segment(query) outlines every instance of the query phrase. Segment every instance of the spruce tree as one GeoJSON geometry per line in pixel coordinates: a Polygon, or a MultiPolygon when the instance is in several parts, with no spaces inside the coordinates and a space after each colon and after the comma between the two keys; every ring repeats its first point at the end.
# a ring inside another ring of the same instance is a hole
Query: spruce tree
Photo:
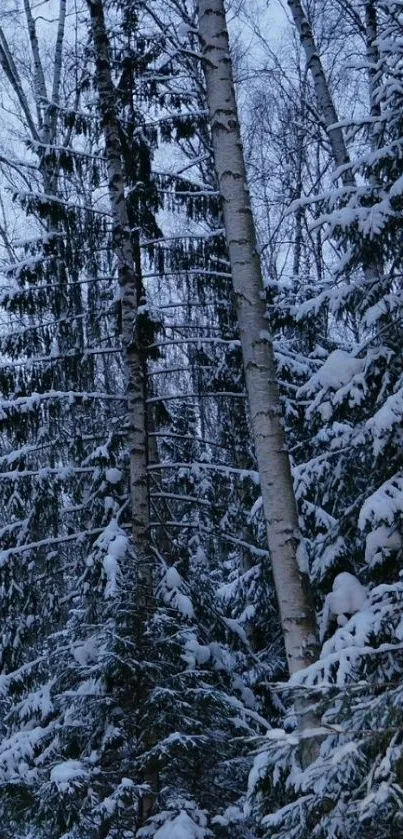
{"type": "Polygon", "coordinates": [[[357,152],[351,155],[351,171],[360,175],[360,187],[322,196],[322,221],[339,244],[342,258],[330,287],[306,307],[312,314],[328,307],[334,320],[332,330],[337,342],[319,369],[300,390],[300,398],[307,401],[306,419],[311,455],[297,470],[298,487],[306,509],[313,572],[326,593],[322,619],[323,648],[320,660],[289,686],[312,699],[322,715],[320,757],[303,772],[297,770],[295,737],[288,730],[274,732],[269,749],[261,749],[251,781],[251,807],[262,822],[262,835],[281,837],[345,835],[357,837],[396,837],[400,834],[401,768],[400,723],[401,718],[400,661],[401,586],[399,573],[401,555],[400,498],[401,464],[399,440],[401,370],[398,329],[400,261],[398,223],[401,170],[401,131],[400,4],[386,2],[371,21],[374,40],[362,61],[371,81],[370,114],[353,122],[357,152]],[[369,277],[367,265],[377,268],[369,277]],[[267,768],[276,764],[274,777],[267,768]]]}

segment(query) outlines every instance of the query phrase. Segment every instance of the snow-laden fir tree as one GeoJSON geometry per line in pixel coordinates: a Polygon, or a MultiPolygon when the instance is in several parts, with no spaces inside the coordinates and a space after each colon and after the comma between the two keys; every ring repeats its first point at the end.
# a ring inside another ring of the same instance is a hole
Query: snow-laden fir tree
{"type": "MultiPolygon", "coordinates": [[[[38,836],[133,836],[151,807],[157,812],[146,829],[149,836],[170,825],[191,827],[195,835],[210,835],[212,816],[241,794],[246,765],[234,738],[252,734],[264,724],[252,707],[252,697],[237,674],[237,654],[231,654],[228,640],[238,636],[232,625],[217,613],[212,584],[198,534],[204,527],[199,515],[182,523],[198,528],[194,539],[173,547],[156,533],[153,554],[146,544],[149,559],[155,556],[158,608],[151,588],[145,605],[138,592],[138,544],[128,538],[131,516],[127,492],[127,426],[123,418],[125,375],[120,360],[120,306],[117,300],[116,245],[109,206],[105,199],[107,143],[104,147],[94,101],[93,55],[91,51],[72,55],[85,80],[73,107],[62,109],[54,126],[63,134],[63,188],[55,182],[50,200],[40,176],[35,206],[28,205],[28,224],[34,224],[36,204],[46,207],[45,223],[53,224],[53,209],[68,199],[73,204],[79,232],[67,226],[68,211],[56,213],[60,242],[74,253],[58,263],[81,306],[80,319],[93,318],[83,335],[83,345],[73,347],[81,364],[71,368],[68,391],[52,393],[57,404],[66,397],[69,413],[58,411],[55,462],[48,470],[47,446],[36,461],[38,475],[27,475],[25,465],[19,480],[40,478],[43,499],[46,489],[60,516],[51,520],[57,552],[44,545],[54,573],[40,575],[40,591],[36,583],[44,521],[38,521],[38,535],[29,539],[29,592],[19,583],[21,598],[28,608],[27,596],[44,598],[48,584],[52,594],[52,610],[33,605],[29,612],[39,621],[32,641],[9,644],[12,651],[19,649],[21,665],[9,664],[4,687],[10,713],[4,716],[4,733],[0,750],[4,772],[3,821],[14,834],[34,824],[38,836]],[[95,414],[85,413],[89,429],[86,433],[81,406],[94,401],[97,396],[95,414]],[[89,358],[94,367],[85,379],[83,360],[89,358]],[[150,599],[154,613],[146,631],[150,599]],[[82,400],[77,397],[77,378],[83,389],[82,400]],[[62,449],[60,435],[70,444],[62,449]]],[[[138,259],[141,248],[147,255],[148,271],[154,271],[158,232],[149,209],[157,205],[149,168],[150,154],[141,114],[133,107],[139,91],[132,82],[136,71],[155,59],[155,43],[137,30],[137,18],[131,6],[106,34],[106,42],[113,32],[112,72],[116,99],[104,116],[115,131],[115,157],[127,188],[124,199],[133,235],[130,244],[135,265],[137,301],[143,293],[138,259]]],[[[143,304],[137,327],[143,363],[155,335],[143,304]]],[[[31,268],[29,291],[52,284],[52,277],[42,275],[43,255],[31,268]]],[[[43,383],[38,377],[33,407],[40,406],[33,435],[44,434],[43,383]]],[[[205,505],[209,483],[200,469],[191,485],[205,505]]],[[[66,316],[62,361],[70,363],[73,330],[66,316]]],[[[19,328],[34,324],[37,332],[36,307],[18,312],[19,328]]],[[[20,363],[32,352],[19,343],[11,355],[11,342],[4,350],[20,363]]],[[[60,358],[40,346],[41,359],[51,368],[60,358]]],[[[148,407],[150,441],[160,420],[148,407]]],[[[19,272],[15,290],[22,298],[28,294],[19,272]]],[[[13,592],[16,579],[9,561],[4,567],[13,592]]],[[[44,295],[43,308],[56,321],[52,302],[44,295]]],[[[11,416],[26,403],[10,398],[11,416]]],[[[9,448],[13,426],[4,422],[4,434],[9,448]]],[[[61,313],[71,313],[67,291],[61,313]]],[[[34,385],[27,378],[26,388],[30,395],[34,385]]],[[[10,617],[10,605],[4,600],[5,612],[10,617]]],[[[194,456],[189,445],[189,470],[194,456]]],[[[58,369],[54,374],[60,388],[61,379],[58,369]]],[[[196,428],[190,423],[187,428],[191,436],[196,428]]],[[[4,307],[12,308],[6,293],[4,307]]],[[[24,501],[29,505],[31,484],[24,501]]]]}
{"type": "Polygon", "coordinates": [[[25,3],[25,26],[21,33],[21,49],[31,50],[35,99],[27,98],[28,83],[18,49],[13,59],[5,33],[2,37],[1,65],[9,93],[22,115],[18,162],[4,149],[2,178],[10,183],[18,209],[19,243],[5,224],[2,298],[4,330],[2,344],[2,560],[2,672],[3,688],[1,757],[3,826],[16,836],[17,824],[31,824],[34,818],[45,835],[62,835],[75,820],[83,801],[82,790],[90,776],[91,761],[81,750],[112,742],[103,713],[96,714],[95,730],[90,723],[92,709],[110,708],[110,701],[103,698],[111,653],[112,619],[116,614],[104,597],[116,594],[119,563],[127,545],[124,511],[127,505],[122,448],[123,377],[119,355],[119,319],[113,275],[109,209],[101,196],[102,164],[97,123],[88,100],[89,72],[66,20],[66,4],[61,1],[55,38],[53,63],[45,63],[44,30],[34,21],[29,3],[25,3]],[[72,90],[65,79],[73,70],[77,85],[72,90]],[[71,709],[81,707],[81,717],[71,709]]]}
{"type": "Polygon", "coordinates": [[[372,35],[362,59],[370,81],[369,114],[354,121],[355,151],[349,167],[358,185],[322,196],[322,220],[343,254],[336,274],[322,294],[305,305],[299,316],[303,317],[327,310],[330,314],[330,329],[340,345],[325,355],[322,365],[300,390],[300,398],[307,401],[306,418],[312,456],[296,468],[297,486],[310,539],[310,555],[314,574],[329,593],[325,599],[322,620],[323,649],[320,660],[291,684],[295,693],[310,697],[322,714],[320,756],[302,772],[296,759],[296,739],[290,729],[273,732],[270,747],[260,750],[250,781],[250,807],[260,821],[262,836],[289,837],[317,836],[398,837],[401,832],[402,771],[401,612],[401,417],[400,286],[401,264],[399,227],[401,211],[401,115],[402,63],[401,58],[402,4],[387,1],[369,19],[372,35]]]}

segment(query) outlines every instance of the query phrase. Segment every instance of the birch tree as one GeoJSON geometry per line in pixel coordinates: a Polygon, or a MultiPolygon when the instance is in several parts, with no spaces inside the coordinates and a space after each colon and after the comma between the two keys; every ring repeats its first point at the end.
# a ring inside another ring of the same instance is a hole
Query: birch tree
{"type": "Polygon", "coordinates": [[[120,136],[115,111],[115,92],[111,75],[107,33],[101,0],[88,0],[95,54],[96,72],[101,118],[104,132],[108,174],[108,186],[113,222],[113,238],[121,296],[122,320],[122,334],[127,400],[128,434],[130,461],[130,494],[133,523],[133,537],[138,555],[137,569],[141,594],[139,605],[144,611],[145,618],[153,602],[153,581],[150,557],[150,537],[147,468],[145,391],[144,370],[140,355],[139,336],[136,330],[136,319],[139,302],[138,297],[139,278],[137,277],[126,200],[120,136]]]}
{"type": "Polygon", "coordinates": [[[303,553],[291,473],[284,432],[271,336],[268,330],[261,272],[246,177],[232,76],[224,8],[220,0],[203,0],[199,5],[199,34],[206,81],[216,169],[223,205],[224,219],[237,309],[251,422],[260,477],[264,514],[289,669],[292,673],[307,665],[316,653],[316,627],[307,571],[303,563],[303,553]]]}
{"type": "MultiPolygon", "coordinates": [[[[323,118],[337,172],[346,190],[347,201],[351,190],[355,190],[357,183],[346,144],[343,129],[338,121],[338,116],[324,68],[315,41],[313,32],[304,9],[300,0],[287,0],[297,30],[306,56],[307,65],[311,72],[319,110],[323,118]]],[[[373,84],[373,60],[377,49],[373,39],[376,35],[376,18],[373,7],[366,5],[366,14],[367,50],[369,74],[370,107],[372,112],[374,106],[372,90],[373,84]]],[[[370,254],[362,253],[361,267],[367,280],[376,282],[382,272],[382,265],[373,260],[370,254]]],[[[339,237],[343,241],[342,231],[339,231],[339,237]]]]}
{"type": "Polygon", "coordinates": [[[311,72],[319,110],[324,122],[329,139],[335,164],[340,170],[342,180],[347,185],[353,183],[354,179],[349,166],[349,156],[342,129],[338,124],[338,117],[325,72],[309,21],[300,0],[287,0],[288,5],[302,44],[306,57],[307,66],[311,72]]]}

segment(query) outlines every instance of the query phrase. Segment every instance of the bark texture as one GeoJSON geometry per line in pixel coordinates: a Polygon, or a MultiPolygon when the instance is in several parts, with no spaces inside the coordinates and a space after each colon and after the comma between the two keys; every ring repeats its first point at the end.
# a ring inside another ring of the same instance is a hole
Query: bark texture
{"type": "MultiPolygon", "coordinates": [[[[333,156],[336,166],[343,167],[349,164],[349,157],[342,129],[334,125],[339,121],[320,57],[317,48],[311,27],[300,0],[287,0],[290,11],[300,38],[301,44],[305,52],[307,67],[311,71],[318,107],[324,123],[331,147],[333,156]]],[[[341,174],[344,185],[351,185],[355,183],[351,170],[347,168],[341,174]]]]}
{"type": "Polygon", "coordinates": [[[317,650],[316,623],[308,577],[298,562],[298,553],[302,548],[291,472],[284,431],[272,342],[269,334],[260,262],[256,245],[255,230],[247,184],[233,81],[223,0],[199,0],[199,34],[206,82],[216,170],[223,204],[224,219],[236,301],[251,421],[260,477],[264,511],[273,572],[290,674],[312,662],[317,650]]]}
{"type": "Polygon", "coordinates": [[[381,114],[381,109],[380,104],[377,100],[376,95],[377,79],[380,67],[379,66],[380,58],[377,44],[378,32],[377,13],[375,0],[367,0],[365,7],[366,55],[367,53],[369,90],[370,110],[370,115],[374,120],[372,125],[370,134],[372,151],[375,151],[379,144],[379,135],[380,127],[377,121],[381,114]]]}
{"type": "MultiPolygon", "coordinates": [[[[109,41],[106,27],[102,0],[88,0],[91,23],[91,31],[95,53],[96,74],[100,112],[103,126],[107,164],[109,197],[113,220],[114,253],[116,258],[121,299],[123,356],[127,399],[127,424],[130,461],[130,491],[133,541],[136,553],[138,634],[136,639],[140,658],[144,656],[145,624],[154,610],[154,587],[152,558],[150,542],[149,495],[147,465],[147,426],[145,370],[144,355],[141,351],[136,321],[141,286],[140,267],[136,268],[136,255],[130,227],[126,199],[122,149],[115,107],[116,96],[112,78],[109,51],[109,41]]],[[[144,771],[150,792],[142,798],[139,813],[140,825],[153,813],[158,785],[158,773],[153,766],[144,771]]],[[[141,704],[134,711],[141,711],[142,700],[146,699],[149,688],[139,672],[138,695],[141,704]]],[[[142,735],[146,748],[154,744],[153,732],[146,730],[142,735]]]]}
{"type": "Polygon", "coordinates": [[[99,104],[104,134],[107,163],[109,196],[113,220],[113,238],[121,295],[122,327],[122,338],[126,385],[128,416],[128,433],[130,457],[130,488],[133,538],[138,559],[139,592],[140,598],[138,605],[145,618],[151,610],[153,599],[153,584],[149,542],[149,500],[147,470],[147,440],[144,368],[136,336],[137,290],[138,286],[133,245],[125,196],[120,136],[115,110],[115,92],[112,80],[109,55],[109,43],[101,0],[89,0],[92,36],[95,52],[99,104]]]}
{"type": "MultiPolygon", "coordinates": [[[[356,180],[350,165],[350,160],[342,128],[337,125],[338,117],[326,76],[317,48],[311,27],[300,0],[287,0],[288,5],[305,52],[308,68],[311,72],[318,106],[329,140],[335,165],[340,168],[340,176],[343,184],[348,187],[356,187],[356,180]]],[[[372,46],[371,56],[373,57],[375,48],[373,37],[373,30],[376,25],[376,19],[375,6],[369,1],[366,8],[367,40],[367,54],[369,58],[369,40],[372,46]]],[[[383,270],[382,266],[363,261],[362,268],[367,281],[371,283],[378,280],[383,270]]],[[[371,110],[374,102],[372,92],[372,80],[370,76],[371,110]]]]}

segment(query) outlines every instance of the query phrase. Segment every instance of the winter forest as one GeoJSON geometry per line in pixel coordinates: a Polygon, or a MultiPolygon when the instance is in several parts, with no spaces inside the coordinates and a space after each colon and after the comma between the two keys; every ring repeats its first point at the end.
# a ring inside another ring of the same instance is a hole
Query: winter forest
{"type": "Polygon", "coordinates": [[[400,839],[403,835],[403,284],[403,0],[227,0],[142,0],[1,0],[0,22],[0,839],[400,839]]]}

